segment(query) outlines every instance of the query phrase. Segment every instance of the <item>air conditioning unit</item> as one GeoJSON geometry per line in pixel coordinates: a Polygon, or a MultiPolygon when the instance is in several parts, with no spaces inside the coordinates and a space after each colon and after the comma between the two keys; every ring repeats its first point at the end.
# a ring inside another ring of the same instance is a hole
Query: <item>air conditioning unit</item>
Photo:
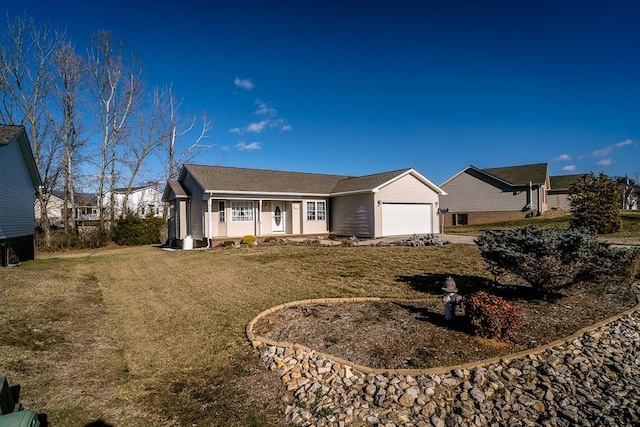
{"type": "Polygon", "coordinates": [[[15,399],[11,389],[10,388],[6,377],[0,377],[0,427],[39,427],[40,423],[36,413],[30,410],[23,410],[22,404],[21,404],[15,399]]]}

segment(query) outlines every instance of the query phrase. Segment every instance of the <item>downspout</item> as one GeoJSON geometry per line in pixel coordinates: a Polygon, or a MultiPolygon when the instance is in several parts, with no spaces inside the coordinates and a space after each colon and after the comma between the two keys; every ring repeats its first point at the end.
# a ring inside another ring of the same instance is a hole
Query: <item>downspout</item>
{"type": "Polygon", "coordinates": [[[541,192],[542,186],[543,185],[539,184],[537,189],[538,205],[538,213],[536,214],[541,215],[542,213],[542,205],[541,192]]]}
{"type": "Polygon", "coordinates": [[[212,200],[210,196],[208,199],[208,233],[207,244],[205,249],[209,249],[210,247],[211,240],[212,236],[212,200]]]}
{"type": "Polygon", "coordinates": [[[530,208],[531,209],[533,205],[533,196],[532,187],[532,183],[530,180],[529,185],[529,196],[528,205],[530,208]]]}

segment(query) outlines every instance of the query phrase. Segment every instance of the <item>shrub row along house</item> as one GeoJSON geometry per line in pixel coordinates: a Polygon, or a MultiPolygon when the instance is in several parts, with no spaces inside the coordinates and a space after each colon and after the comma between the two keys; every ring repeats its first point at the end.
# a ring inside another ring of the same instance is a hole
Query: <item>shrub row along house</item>
{"type": "Polygon", "coordinates": [[[312,235],[332,232],[344,236],[375,237],[439,232],[438,198],[446,193],[416,170],[411,168],[358,177],[187,164],[183,166],[177,181],[169,181],[165,189],[163,199],[170,204],[168,227],[170,240],[176,245],[188,236],[198,245],[206,245],[213,239],[241,237],[245,235],[265,236],[312,235]]]}

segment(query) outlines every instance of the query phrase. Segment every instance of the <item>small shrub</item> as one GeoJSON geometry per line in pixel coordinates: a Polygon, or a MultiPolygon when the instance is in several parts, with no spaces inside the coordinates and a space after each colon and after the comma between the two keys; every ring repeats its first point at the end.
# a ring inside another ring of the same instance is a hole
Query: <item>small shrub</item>
{"type": "Polygon", "coordinates": [[[536,291],[541,293],[550,288],[562,286],[573,282],[575,278],[597,260],[597,255],[603,251],[603,244],[597,241],[595,233],[585,230],[542,229],[534,225],[501,232],[489,230],[475,240],[490,272],[497,278],[507,273],[518,276],[530,284],[536,291]]]}
{"type": "Polygon", "coordinates": [[[224,247],[231,247],[235,246],[235,242],[231,240],[227,240],[222,243],[223,248],[224,247]]]}
{"type": "Polygon", "coordinates": [[[640,249],[636,248],[617,248],[606,245],[602,245],[597,252],[595,257],[595,261],[586,266],[577,279],[590,282],[605,291],[612,286],[624,286],[629,284],[635,280],[640,273],[640,249]]]}
{"type": "Polygon", "coordinates": [[[328,238],[330,240],[334,241],[338,239],[338,237],[336,233],[329,233],[328,238]]]}
{"type": "Polygon", "coordinates": [[[255,245],[257,241],[257,239],[255,235],[247,235],[243,237],[241,243],[252,246],[250,245],[255,245]]]}
{"type": "Polygon", "coordinates": [[[353,236],[349,238],[343,238],[341,241],[341,245],[345,247],[353,247],[358,245],[359,241],[359,239],[355,236],[353,236]]]}
{"type": "Polygon", "coordinates": [[[513,338],[516,327],[520,321],[520,317],[516,309],[505,300],[495,295],[490,295],[483,291],[479,291],[468,297],[465,303],[465,314],[468,325],[474,334],[486,338],[504,340],[513,338]]]}
{"type": "Polygon", "coordinates": [[[273,244],[277,243],[277,241],[276,237],[272,236],[269,236],[264,239],[264,243],[273,244]]]}

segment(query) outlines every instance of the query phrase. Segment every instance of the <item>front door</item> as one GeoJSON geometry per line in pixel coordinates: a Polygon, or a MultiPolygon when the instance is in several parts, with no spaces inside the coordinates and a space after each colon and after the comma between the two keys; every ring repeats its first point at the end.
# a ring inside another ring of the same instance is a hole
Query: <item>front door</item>
{"type": "Polygon", "coordinates": [[[284,204],[279,202],[272,202],[272,232],[276,233],[285,231],[285,217],[284,204]]]}

